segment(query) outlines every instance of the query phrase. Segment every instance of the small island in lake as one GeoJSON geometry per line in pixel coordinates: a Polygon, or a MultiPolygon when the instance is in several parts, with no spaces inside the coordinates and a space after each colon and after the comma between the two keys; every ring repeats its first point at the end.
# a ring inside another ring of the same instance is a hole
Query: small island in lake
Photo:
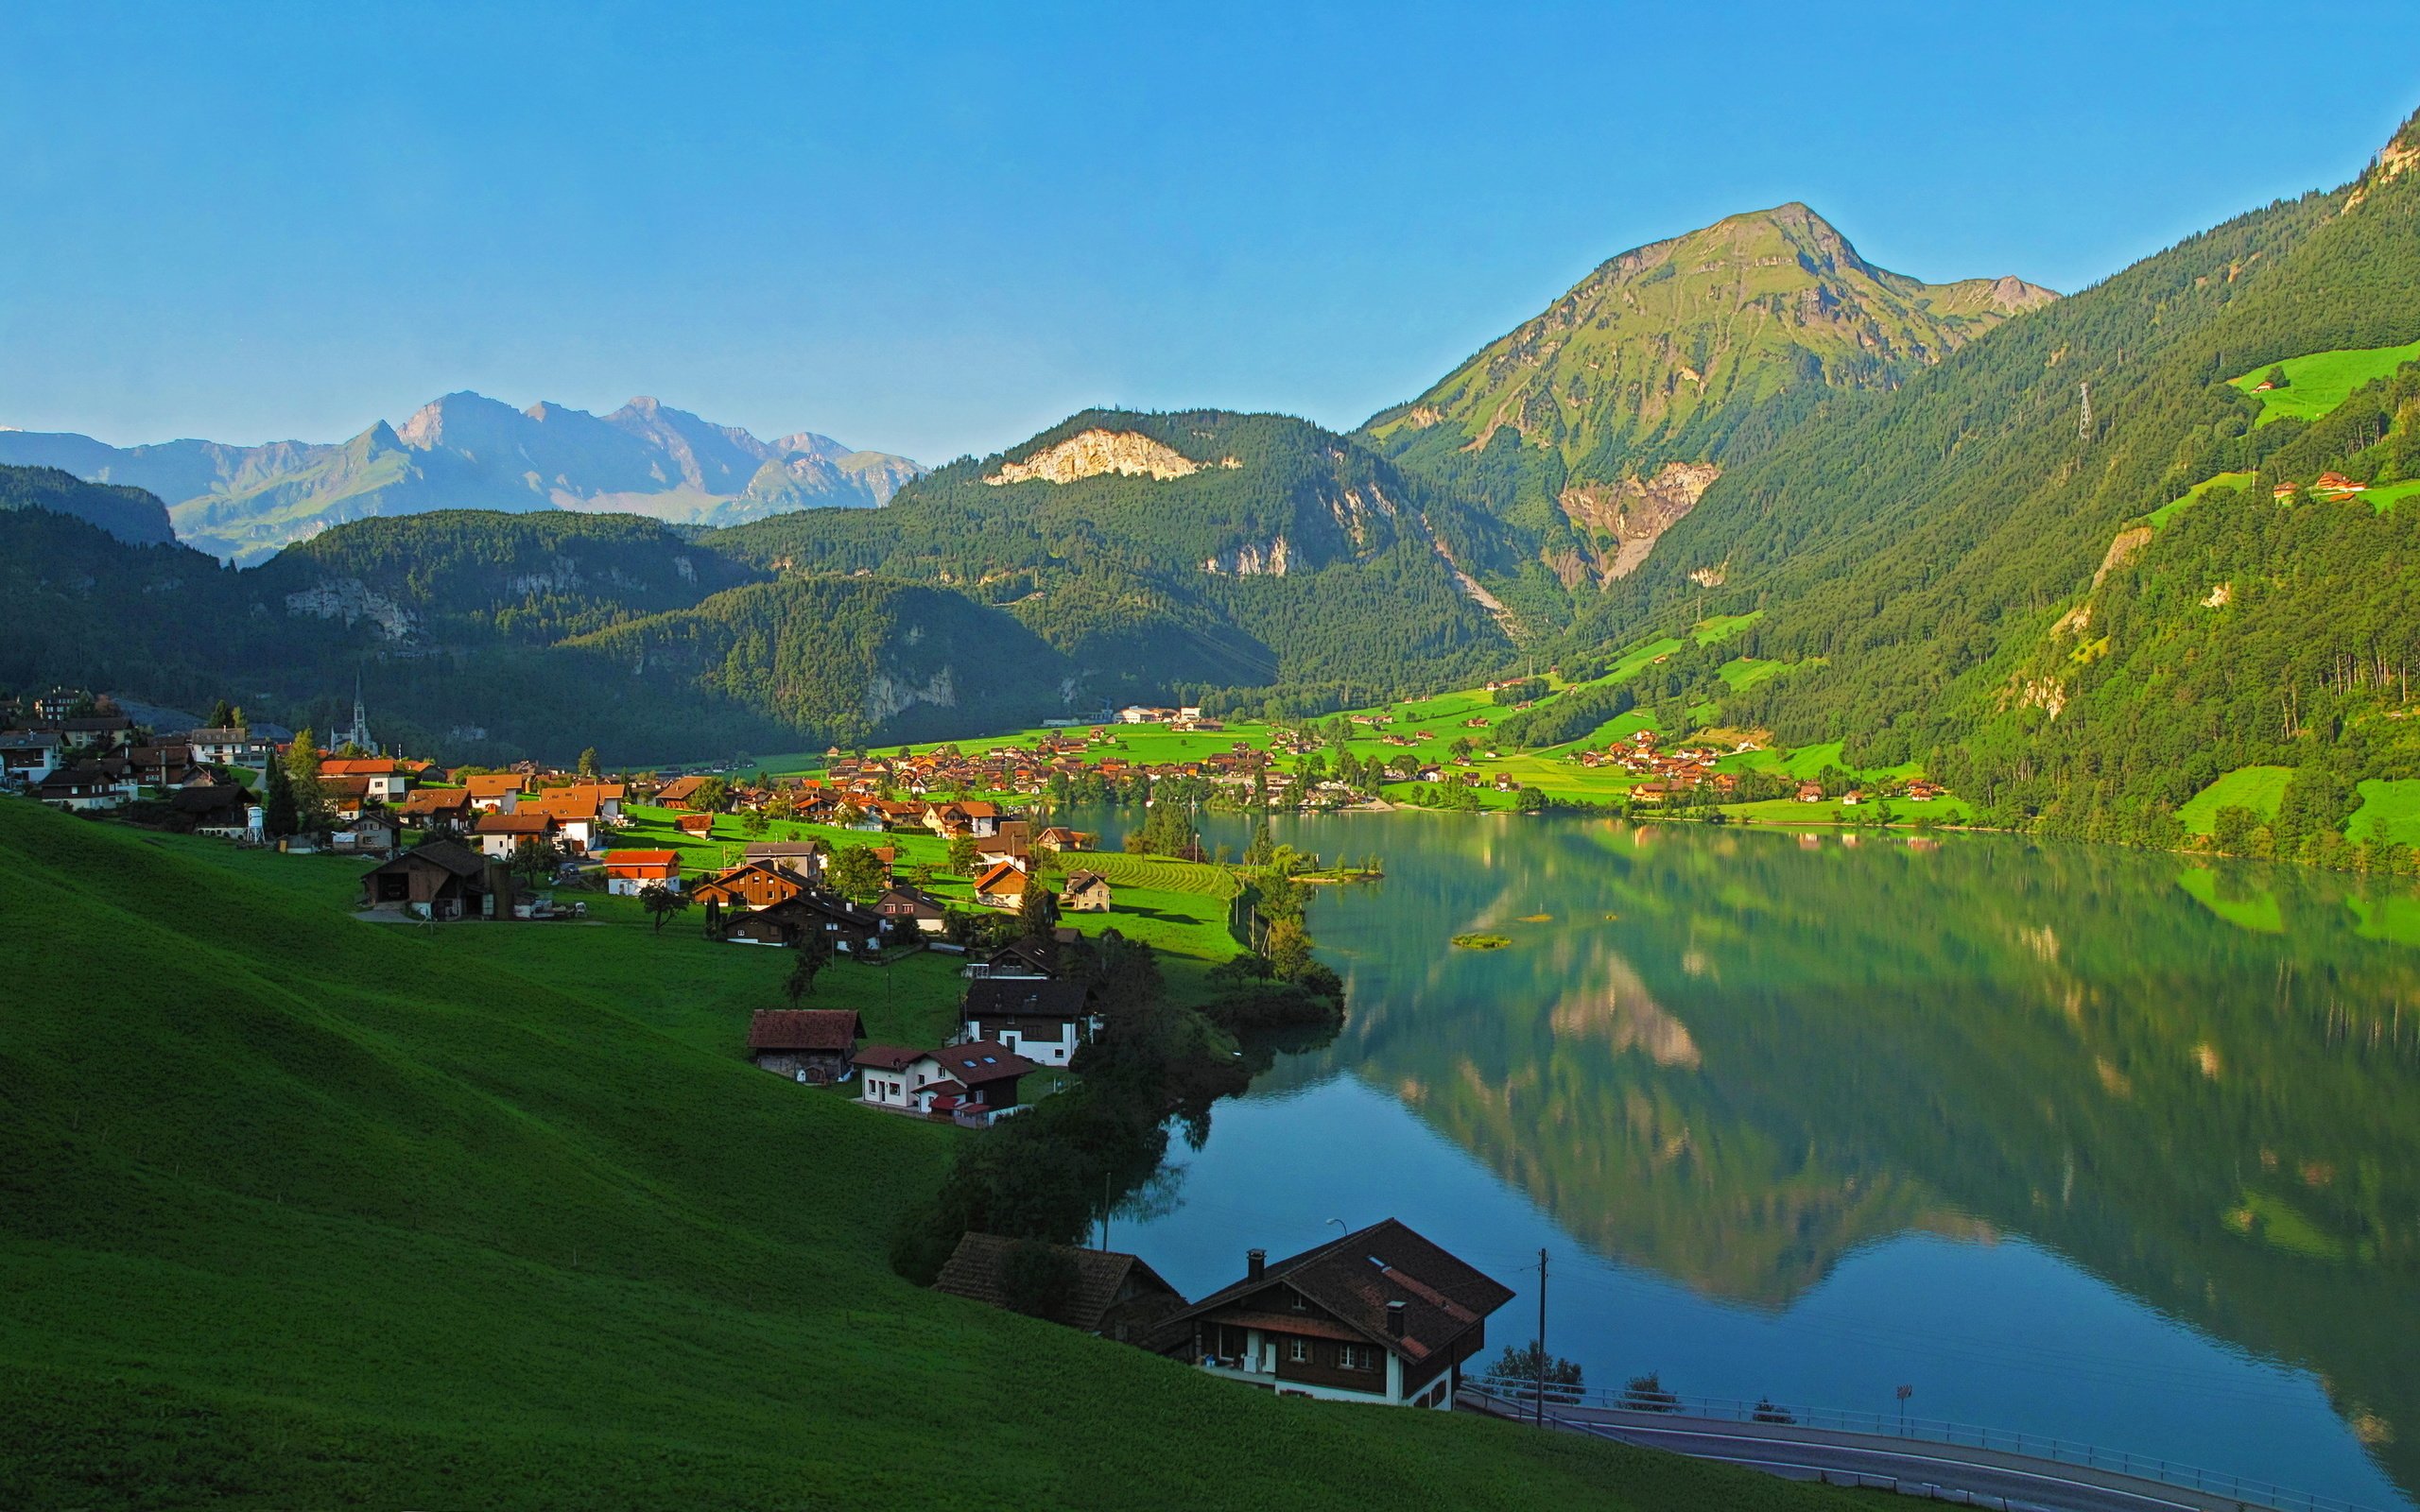
{"type": "Polygon", "coordinates": [[[1494,950],[1508,947],[1512,942],[1509,937],[1496,935],[1472,933],[1453,936],[1451,942],[1454,947],[1468,950],[1494,950]]]}

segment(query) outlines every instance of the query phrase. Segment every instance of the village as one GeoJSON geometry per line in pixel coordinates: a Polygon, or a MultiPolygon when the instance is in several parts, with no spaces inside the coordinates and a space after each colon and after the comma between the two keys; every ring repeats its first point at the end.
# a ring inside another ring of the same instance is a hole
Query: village
{"type": "MultiPolygon", "coordinates": [[[[1046,821],[1025,803],[1079,775],[1139,782],[1197,782],[1267,791],[1269,757],[1247,747],[1168,764],[1122,761],[1102,729],[967,756],[952,747],[890,758],[831,751],[817,775],[601,774],[592,763],[485,771],[382,752],[361,705],[334,739],[234,722],[162,734],[92,694],[64,690],[11,707],[0,746],[9,788],[54,808],[228,842],[269,856],[357,862],[355,913],[364,922],[432,929],[576,928],[615,909],[636,910],[653,932],[693,914],[717,946],[787,952],[786,1006],[752,1009],[733,1051],[761,1070],[884,1117],[985,1130],[1076,1085],[1105,1016],[1094,959],[1120,919],[1123,876],[1158,904],[1127,925],[1147,936],[1178,896],[1198,903],[1189,926],[1232,954],[1239,907],[1231,868],[1207,860],[1189,832],[1159,856],[1094,850],[1098,835],[1046,821]],[[869,1037],[866,1007],[806,1005],[818,976],[842,962],[874,969],[848,980],[849,994],[944,993],[950,1023],[927,1041],[896,1043],[869,1037]]],[[[1189,1302],[1135,1254],[968,1230],[932,1281],[938,1291],[1037,1315],[1285,1395],[1448,1409],[1509,1289],[1391,1218],[1286,1259],[1251,1249],[1234,1283],[1189,1302]]]]}

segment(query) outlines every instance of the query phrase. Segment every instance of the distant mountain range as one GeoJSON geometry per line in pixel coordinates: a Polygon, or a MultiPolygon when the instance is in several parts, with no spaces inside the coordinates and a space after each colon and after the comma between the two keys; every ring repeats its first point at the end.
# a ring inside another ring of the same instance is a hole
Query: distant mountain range
{"type": "Polygon", "coordinates": [[[277,442],[249,447],[186,439],[118,449],[78,434],[0,431],[0,464],[56,467],[85,480],[141,488],[165,502],[179,540],[227,560],[251,563],[335,524],[363,518],[466,507],[511,511],[563,509],[637,514],[677,524],[733,524],[797,508],[879,507],[925,470],[907,457],[850,449],[825,436],[803,430],[769,442],[642,396],[604,417],[545,402],[523,411],[474,393],[458,392],[431,402],[396,429],[382,421],[342,443],[277,442]]]}

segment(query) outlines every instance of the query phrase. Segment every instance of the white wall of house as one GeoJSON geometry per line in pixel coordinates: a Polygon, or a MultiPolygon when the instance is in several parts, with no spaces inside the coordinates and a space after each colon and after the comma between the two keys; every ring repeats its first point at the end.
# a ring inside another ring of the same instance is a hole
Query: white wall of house
{"type": "Polygon", "coordinates": [[[861,1070],[859,1099],[877,1106],[903,1108],[911,1107],[908,1076],[907,1072],[861,1070]]]}
{"type": "Polygon", "coordinates": [[[1071,1020],[1063,1022],[1058,1038],[1034,1037],[1013,1028],[996,1034],[989,1033],[980,1019],[968,1019],[965,1024],[965,1038],[969,1040],[995,1039],[1008,1049],[1040,1064],[1057,1067],[1067,1067],[1079,1043],[1078,1021],[1071,1020]]]}

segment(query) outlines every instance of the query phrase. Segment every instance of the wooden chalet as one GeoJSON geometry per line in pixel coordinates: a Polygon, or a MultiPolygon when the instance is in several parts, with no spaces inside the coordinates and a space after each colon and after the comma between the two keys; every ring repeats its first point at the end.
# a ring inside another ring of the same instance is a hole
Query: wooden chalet
{"type": "Polygon", "coordinates": [[[771,946],[790,946],[810,933],[821,933],[838,952],[859,954],[873,948],[880,932],[879,917],[836,895],[809,889],[772,905],[744,913],[724,926],[725,942],[771,946]]]}
{"type": "Polygon", "coordinates": [[[389,808],[389,817],[408,827],[424,828],[441,825],[467,828],[473,820],[474,812],[471,792],[466,788],[424,787],[411,790],[389,808]]]}
{"type": "Polygon", "coordinates": [[[695,884],[690,892],[700,902],[716,902],[727,910],[745,911],[764,908],[786,902],[809,890],[807,881],[796,872],[782,870],[769,866],[749,862],[695,884]]]}
{"type": "Polygon", "coordinates": [[[655,795],[656,806],[673,810],[686,810],[693,807],[696,795],[709,780],[703,776],[684,776],[673,780],[663,786],[655,795]]]}
{"type": "Polygon", "coordinates": [[[1028,884],[1028,879],[1024,869],[1013,861],[1000,860],[983,870],[974,879],[973,889],[977,902],[983,906],[1012,910],[1020,907],[1028,884]]]}
{"type": "Polygon", "coordinates": [[[748,1035],[750,1059],[759,1068],[811,1084],[823,1085],[838,1079],[847,1071],[864,1031],[860,1017],[855,1010],[841,1009],[757,1010],[752,1016],[748,1035]]]}
{"type": "Polygon", "coordinates": [[[1514,1296],[1511,1290],[1392,1218],[1272,1264],[1259,1248],[1249,1251],[1243,1279],[1168,1317],[1158,1348],[1216,1374],[1287,1395],[1443,1409],[1452,1407],[1461,1365],[1484,1348],[1484,1320],[1514,1296]]]}
{"type": "Polygon", "coordinates": [[[444,919],[480,916],[489,894],[488,862],[469,846],[450,838],[428,841],[373,868],[363,875],[362,907],[395,909],[419,917],[444,919]]]}
{"type": "MultiPolygon", "coordinates": [[[[1133,1255],[1063,1246],[1046,1246],[1073,1263],[1078,1280],[1074,1294],[1040,1316],[1084,1332],[1138,1345],[1153,1338],[1170,1314],[1185,1306],[1184,1297],[1142,1261],[1133,1255]]],[[[935,1290],[994,1307],[1012,1307],[1012,1292],[1006,1282],[1007,1262],[1020,1241],[970,1231],[964,1235],[934,1283],[935,1290]]]]}

